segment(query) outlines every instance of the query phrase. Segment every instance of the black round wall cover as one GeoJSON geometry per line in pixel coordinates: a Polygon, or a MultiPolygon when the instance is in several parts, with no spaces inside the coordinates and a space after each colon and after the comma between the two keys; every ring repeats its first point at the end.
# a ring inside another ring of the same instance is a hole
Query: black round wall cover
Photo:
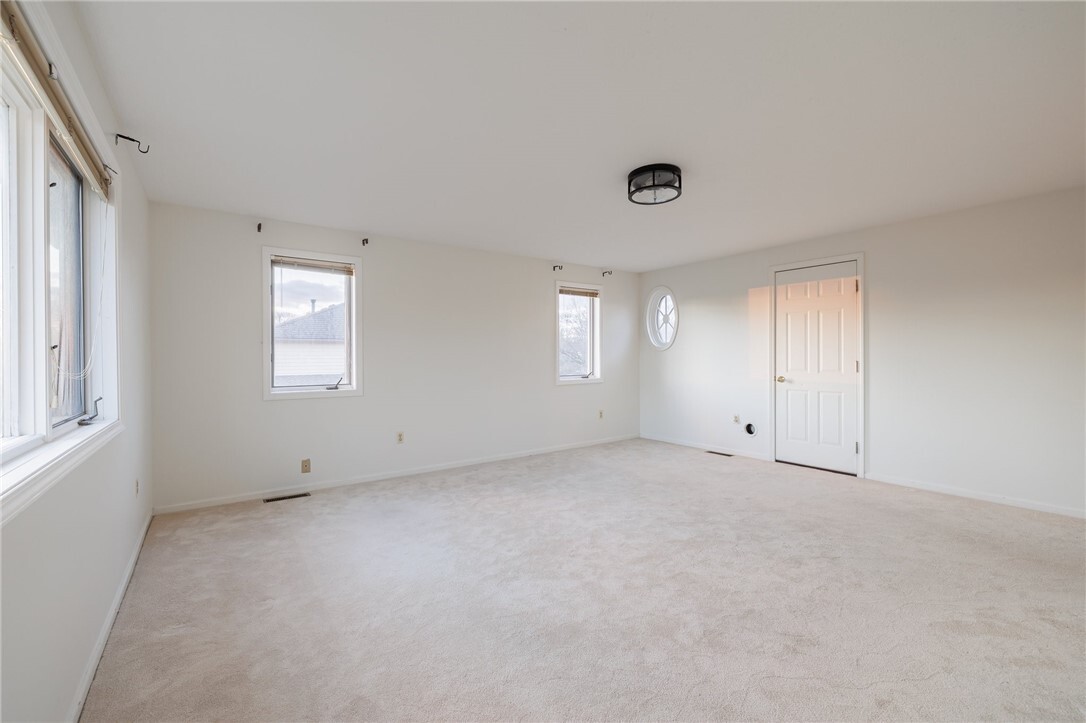
{"type": "Polygon", "coordinates": [[[755,435],[757,430],[753,424],[748,423],[745,427],[745,431],[750,435],[755,435]]]}

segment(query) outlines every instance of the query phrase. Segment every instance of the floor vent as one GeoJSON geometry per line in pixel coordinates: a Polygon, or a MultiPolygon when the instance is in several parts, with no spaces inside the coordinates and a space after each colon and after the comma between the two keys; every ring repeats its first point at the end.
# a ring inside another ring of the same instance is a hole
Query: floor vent
{"type": "Polygon", "coordinates": [[[709,450],[707,453],[726,457],[732,457],[733,455],[731,454],[709,450]]]}
{"type": "Polygon", "coordinates": [[[262,499],[264,503],[274,502],[293,499],[307,497],[312,496],[307,492],[303,493],[293,494],[287,495],[262,499]]]}

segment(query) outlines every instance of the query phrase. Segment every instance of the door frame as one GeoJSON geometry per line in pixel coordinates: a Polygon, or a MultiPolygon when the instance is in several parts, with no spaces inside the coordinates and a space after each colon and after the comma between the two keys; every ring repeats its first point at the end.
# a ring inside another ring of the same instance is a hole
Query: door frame
{"type": "Polygon", "coordinates": [[[776,277],[778,272],[852,261],[856,262],[857,274],[860,284],[857,314],[858,349],[860,366],[857,394],[857,418],[856,423],[858,448],[856,478],[866,478],[866,381],[867,353],[865,327],[866,286],[865,281],[864,253],[858,252],[849,254],[804,260],[771,266],[769,271],[770,307],[770,350],[767,376],[770,392],[769,417],[770,421],[769,428],[773,432],[772,459],[776,463],[777,446],[776,403],[777,386],[775,382],[777,353],[777,290],[776,277]]]}

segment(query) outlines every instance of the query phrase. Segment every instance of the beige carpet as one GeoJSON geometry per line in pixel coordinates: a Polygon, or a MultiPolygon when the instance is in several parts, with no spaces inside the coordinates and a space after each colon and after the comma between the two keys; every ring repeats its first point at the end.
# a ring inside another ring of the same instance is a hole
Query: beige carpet
{"type": "Polygon", "coordinates": [[[246,503],[155,518],[84,709],[83,720],[429,720],[985,719],[1080,720],[1086,716],[1084,525],[1082,521],[856,480],[849,477],[638,440],[314,493],[311,498],[267,504],[246,503]]]}

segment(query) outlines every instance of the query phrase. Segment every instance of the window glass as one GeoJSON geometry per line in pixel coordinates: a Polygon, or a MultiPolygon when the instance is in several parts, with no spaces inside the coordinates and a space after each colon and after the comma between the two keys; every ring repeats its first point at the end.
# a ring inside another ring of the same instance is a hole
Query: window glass
{"type": "Polygon", "coordinates": [[[17,375],[18,353],[16,316],[18,307],[16,282],[18,270],[10,193],[15,177],[10,151],[11,139],[9,121],[10,107],[0,102],[0,266],[2,270],[0,277],[0,438],[19,436],[18,412],[19,406],[17,375]]]}
{"type": "Polygon", "coordinates": [[[670,294],[665,294],[660,300],[657,306],[655,323],[661,343],[665,344],[669,344],[673,338],[674,330],[674,304],[673,299],[670,294]]]}
{"type": "Polygon", "coordinates": [[[272,337],[272,388],[346,386],[353,385],[350,336],[352,267],[341,265],[310,265],[301,259],[272,259],[273,332],[272,337]]]}
{"type": "Polygon", "coordinates": [[[49,333],[49,355],[48,374],[50,422],[56,426],[84,414],[84,348],[82,201],[82,179],[54,142],[50,147],[48,166],[49,189],[48,194],[49,221],[48,225],[49,333]]]}

